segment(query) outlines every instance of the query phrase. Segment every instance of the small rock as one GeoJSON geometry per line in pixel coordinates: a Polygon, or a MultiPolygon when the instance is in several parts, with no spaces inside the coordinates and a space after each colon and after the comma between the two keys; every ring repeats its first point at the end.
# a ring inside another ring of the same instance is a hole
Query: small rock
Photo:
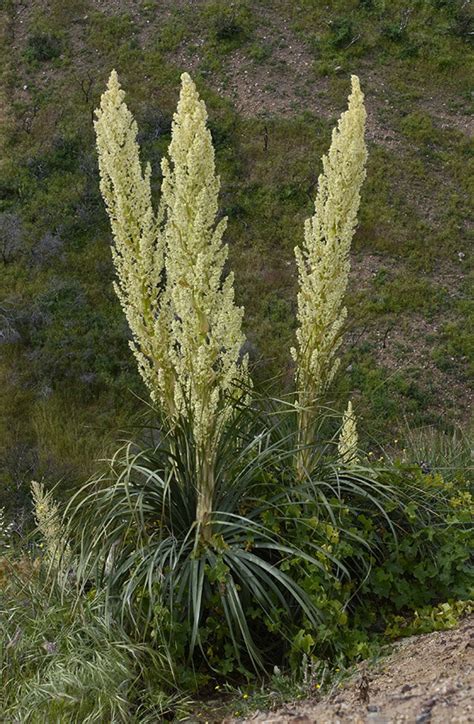
{"type": "Polygon", "coordinates": [[[429,712],[423,712],[416,717],[415,722],[417,724],[428,724],[431,720],[431,712],[427,711],[429,712]]]}
{"type": "Polygon", "coordinates": [[[368,704],[367,711],[370,712],[377,712],[379,711],[379,707],[378,706],[374,704],[370,704],[369,706],[368,704]]]}

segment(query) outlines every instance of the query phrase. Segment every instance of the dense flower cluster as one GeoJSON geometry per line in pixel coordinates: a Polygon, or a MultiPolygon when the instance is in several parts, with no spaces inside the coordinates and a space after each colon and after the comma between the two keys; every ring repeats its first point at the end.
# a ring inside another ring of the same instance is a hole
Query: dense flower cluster
{"type": "Polygon", "coordinates": [[[132,333],[133,340],[130,344],[141,374],[153,400],[161,405],[166,412],[174,414],[174,389],[175,375],[169,358],[171,313],[168,294],[163,288],[164,260],[164,234],[160,227],[162,212],[155,213],[152,206],[150,182],[151,170],[149,164],[142,171],[137,140],[137,126],[124,101],[125,94],[120,86],[116,72],[112,71],[107,89],[102,97],[95,124],[101,181],[100,188],[107,207],[115,243],[112,253],[117,275],[115,288],[132,333]]]}
{"type": "Polygon", "coordinates": [[[338,445],[338,449],[339,457],[342,463],[348,466],[357,464],[358,460],[357,454],[358,448],[358,439],[356,418],[354,414],[351,401],[349,401],[347,408],[344,414],[338,445]]]}
{"type": "Polygon", "coordinates": [[[228,250],[221,240],[228,220],[223,219],[216,224],[220,183],[215,171],[214,152],[211,135],[206,126],[207,114],[204,102],[200,100],[194,84],[188,74],[183,73],[180,97],[173,124],[169,153],[170,161],[164,159],[162,163],[163,177],[162,200],[166,206],[166,221],[164,229],[166,244],[166,275],[172,310],[170,360],[176,374],[175,403],[177,409],[183,412],[188,404],[193,423],[196,440],[205,447],[218,434],[230,411],[224,400],[236,392],[236,383],[247,383],[247,359],[238,360],[244,340],[241,328],[244,309],[236,306],[234,300],[234,278],[231,271],[222,282],[228,250]]]}
{"type": "Polygon", "coordinates": [[[113,257],[117,272],[116,290],[128,320],[133,337],[132,348],[152,397],[172,419],[182,415],[192,420],[194,434],[198,447],[212,449],[230,409],[224,403],[227,396],[234,394],[240,383],[247,382],[247,359],[238,360],[244,339],[241,329],[243,310],[235,305],[232,272],[222,279],[228,248],[221,242],[227,220],[216,223],[220,182],[216,175],[211,135],[207,127],[207,112],[189,75],[183,74],[180,98],[174,118],[168,159],[162,161],[163,178],[162,193],[158,213],[154,212],[151,199],[149,165],[142,171],[136,138],[137,126],[125,103],[116,73],[112,71],[107,90],[103,95],[95,124],[101,176],[101,189],[110,217],[115,243],[113,257]]]}
{"type": "Polygon", "coordinates": [[[319,177],[314,215],[305,222],[303,248],[295,247],[299,284],[297,318],[299,325],[296,333],[297,347],[290,350],[297,365],[296,376],[302,447],[310,444],[312,435],[311,421],[316,402],[332,381],[339,363],[336,355],[341,343],[341,333],[347,314],[343,301],[347,286],[350,267],[349,252],[356,225],[360,198],[360,189],[364,179],[367,154],[364,136],[366,114],[364,106],[364,97],[357,77],[352,75],[352,88],[347,111],[343,113],[332,135],[332,142],[328,155],[323,157],[323,171],[319,177]]]}

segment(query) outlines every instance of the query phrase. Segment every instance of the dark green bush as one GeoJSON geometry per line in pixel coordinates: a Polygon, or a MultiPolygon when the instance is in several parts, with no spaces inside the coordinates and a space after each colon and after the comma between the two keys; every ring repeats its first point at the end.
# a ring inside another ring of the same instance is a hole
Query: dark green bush
{"type": "Polygon", "coordinates": [[[203,17],[206,23],[211,28],[211,33],[214,39],[223,49],[228,50],[237,47],[250,38],[253,25],[253,18],[250,4],[244,0],[236,0],[236,2],[229,3],[224,0],[213,0],[206,3],[203,13],[203,17]]]}
{"type": "Polygon", "coordinates": [[[32,62],[46,62],[57,58],[61,55],[62,49],[62,44],[60,39],[55,35],[48,33],[38,33],[31,35],[28,39],[24,55],[27,61],[32,62]]]}
{"type": "Polygon", "coordinates": [[[342,48],[350,43],[354,36],[354,31],[352,22],[347,18],[339,18],[331,24],[331,43],[334,48],[338,49],[342,48]]]}
{"type": "Polygon", "coordinates": [[[323,623],[315,628],[309,626],[301,630],[313,640],[308,650],[319,658],[335,654],[343,662],[369,654],[374,640],[393,624],[394,618],[408,622],[422,608],[427,612],[444,602],[471,599],[474,594],[474,537],[472,527],[474,508],[472,482],[461,473],[455,479],[445,480],[439,472],[426,473],[428,462],[422,461],[420,465],[392,467],[373,472],[380,485],[383,481],[389,490],[397,490],[397,499],[382,510],[366,499],[365,508],[360,508],[353,496],[348,495],[332,501],[332,512],[337,523],[327,522],[320,531],[316,525],[315,535],[326,535],[325,552],[335,557],[351,574],[350,578],[337,582],[328,571],[326,576],[315,570],[304,579],[306,590],[310,591],[323,617],[323,623]]]}
{"type": "Polygon", "coordinates": [[[387,618],[389,614],[412,611],[431,605],[436,605],[449,599],[467,599],[473,595],[474,573],[472,554],[474,541],[471,523],[474,515],[474,501],[472,495],[472,482],[462,477],[452,481],[446,481],[440,473],[429,472],[429,462],[421,461],[419,465],[411,469],[401,469],[399,473],[400,486],[406,490],[408,502],[395,518],[398,532],[396,545],[389,544],[384,562],[376,565],[362,590],[369,600],[368,608],[387,618]]]}

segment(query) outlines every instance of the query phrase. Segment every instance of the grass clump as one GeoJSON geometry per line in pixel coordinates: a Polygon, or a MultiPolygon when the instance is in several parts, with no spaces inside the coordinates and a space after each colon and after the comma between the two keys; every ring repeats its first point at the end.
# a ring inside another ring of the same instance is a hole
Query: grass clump
{"type": "Polygon", "coordinates": [[[6,719],[28,722],[55,721],[85,722],[112,721],[122,722],[163,720],[176,709],[174,696],[164,693],[163,683],[169,668],[162,652],[133,642],[117,625],[106,618],[100,596],[91,593],[79,600],[69,592],[62,590],[51,579],[38,561],[23,556],[2,561],[2,568],[7,570],[7,580],[3,579],[0,594],[0,629],[3,641],[0,647],[1,712],[6,719]],[[141,711],[147,711],[142,719],[141,711]]]}

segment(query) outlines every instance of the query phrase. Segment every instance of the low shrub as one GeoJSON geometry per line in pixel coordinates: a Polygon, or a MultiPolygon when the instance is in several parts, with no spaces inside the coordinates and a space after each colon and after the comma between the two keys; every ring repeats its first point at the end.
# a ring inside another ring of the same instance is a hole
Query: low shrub
{"type": "Polygon", "coordinates": [[[213,39],[223,50],[230,50],[240,45],[244,42],[249,39],[253,26],[253,22],[251,6],[246,0],[240,0],[232,3],[222,2],[222,0],[212,0],[211,2],[207,2],[203,11],[203,17],[210,28],[213,39]]]}
{"type": "Polygon", "coordinates": [[[437,605],[450,599],[467,599],[473,596],[474,584],[474,572],[471,553],[474,541],[471,522],[474,511],[474,503],[472,495],[472,482],[465,480],[447,481],[437,472],[427,472],[424,464],[411,468],[402,468],[388,473],[392,480],[398,479],[398,486],[407,493],[404,506],[394,512],[393,520],[398,532],[396,545],[389,538],[383,560],[375,562],[371,572],[361,591],[364,598],[365,614],[374,622],[386,621],[390,615],[404,612],[410,614],[423,607],[437,605]]]}
{"type": "Polygon", "coordinates": [[[27,45],[24,53],[25,59],[29,62],[45,62],[53,60],[59,57],[62,51],[62,44],[60,39],[55,35],[48,33],[35,33],[28,38],[27,45]]]}

